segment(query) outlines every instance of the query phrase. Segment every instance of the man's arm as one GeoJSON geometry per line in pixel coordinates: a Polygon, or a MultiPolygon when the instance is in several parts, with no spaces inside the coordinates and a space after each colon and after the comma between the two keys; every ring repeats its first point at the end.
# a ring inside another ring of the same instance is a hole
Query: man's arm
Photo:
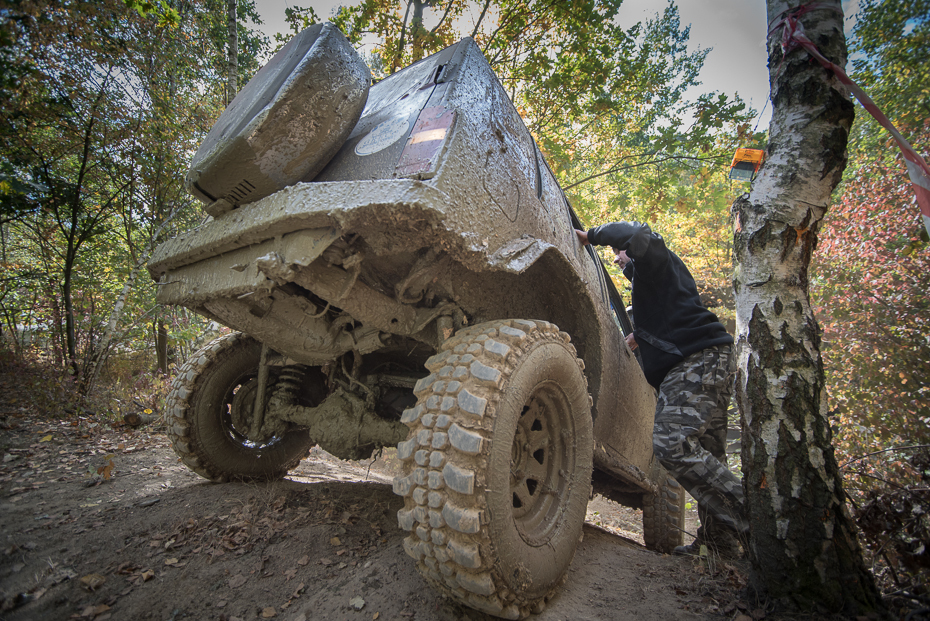
{"type": "Polygon", "coordinates": [[[609,223],[594,227],[587,232],[587,238],[589,243],[597,245],[607,245],[627,252],[628,256],[634,259],[642,259],[646,254],[653,236],[650,227],[644,223],[620,221],[609,223]]]}

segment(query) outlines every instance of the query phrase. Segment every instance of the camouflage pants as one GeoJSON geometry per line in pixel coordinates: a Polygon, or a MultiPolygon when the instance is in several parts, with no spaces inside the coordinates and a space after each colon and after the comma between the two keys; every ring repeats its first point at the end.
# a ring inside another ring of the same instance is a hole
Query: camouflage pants
{"type": "Polygon", "coordinates": [[[654,452],[662,464],[698,502],[702,526],[699,536],[711,541],[716,537],[748,532],[742,483],[726,466],[727,411],[732,391],[736,363],[729,344],[709,348],[691,355],[671,369],[660,386],[654,426],[654,452]]]}

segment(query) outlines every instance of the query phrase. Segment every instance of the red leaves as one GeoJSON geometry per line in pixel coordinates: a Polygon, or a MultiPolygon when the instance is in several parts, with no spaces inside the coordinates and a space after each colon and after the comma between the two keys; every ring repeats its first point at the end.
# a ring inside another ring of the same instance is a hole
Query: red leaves
{"type": "MultiPolygon", "coordinates": [[[[921,238],[923,228],[912,207],[913,192],[906,174],[902,174],[898,162],[876,162],[862,166],[847,184],[841,199],[828,213],[816,257],[816,271],[812,280],[812,301],[818,308],[824,339],[824,357],[831,412],[835,414],[838,452],[856,455],[897,440],[920,442],[930,440],[930,427],[921,421],[930,417],[930,341],[925,337],[930,331],[930,247],[921,238]]],[[[926,144],[930,138],[930,123],[916,142],[926,144]]]]}

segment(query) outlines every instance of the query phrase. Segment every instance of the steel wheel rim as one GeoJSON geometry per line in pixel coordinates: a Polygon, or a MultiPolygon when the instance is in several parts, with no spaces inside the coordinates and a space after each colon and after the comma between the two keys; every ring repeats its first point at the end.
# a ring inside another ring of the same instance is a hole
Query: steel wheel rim
{"type": "Polygon", "coordinates": [[[254,442],[248,438],[248,425],[243,429],[238,428],[236,421],[251,421],[256,389],[256,376],[252,374],[246,374],[235,381],[220,405],[220,419],[224,432],[230,439],[248,449],[264,449],[280,441],[281,436],[273,436],[263,441],[254,442]]]}
{"type": "Polygon", "coordinates": [[[562,520],[564,508],[560,501],[568,491],[567,473],[573,470],[575,455],[568,437],[572,432],[570,402],[561,387],[552,382],[545,382],[538,385],[527,400],[517,423],[511,454],[510,491],[514,524],[521,537],[530,545],[539,546],[547,542],[562,520]]]}

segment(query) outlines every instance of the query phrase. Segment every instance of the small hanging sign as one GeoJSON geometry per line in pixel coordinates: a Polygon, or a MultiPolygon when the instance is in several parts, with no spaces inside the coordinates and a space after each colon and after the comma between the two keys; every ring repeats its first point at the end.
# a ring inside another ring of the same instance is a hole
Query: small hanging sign
{"type": "Polygon", "coordinates": [[[757,149],[738,148],[731,164],[729,178],[740,181],[752,181],[765,159],[765,151],[757,149]]]}

